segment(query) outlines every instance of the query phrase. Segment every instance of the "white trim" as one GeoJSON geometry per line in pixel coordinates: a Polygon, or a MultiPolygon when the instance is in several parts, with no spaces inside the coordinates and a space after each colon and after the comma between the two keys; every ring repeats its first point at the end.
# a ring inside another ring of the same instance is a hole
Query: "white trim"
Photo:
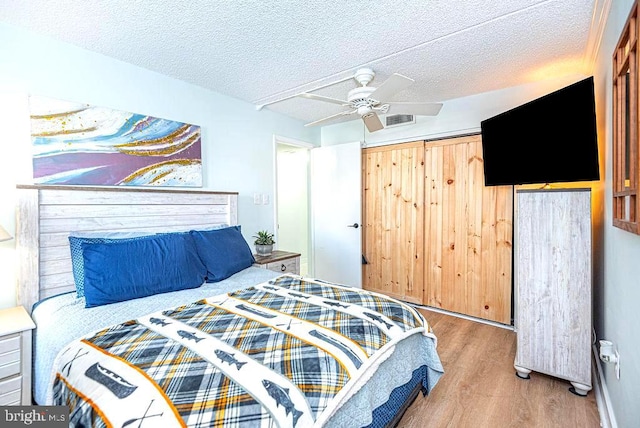
{"type": "Polygon", "coordinates": [[[274,143],[278,144],[282,144],[310,149],[318,146],[311,143],[296,139],[288,137],[279,136],[274,134],[273,139],[274,143]]]}
{"type": "Polygon", "coordinates": [[[307,90],[302,90],[302,91],[291,94],[292,89],[293,90],[302,88],[307,85],[301,85],[296,88],[286,90],[268,97],[262,98],[254,102],[256,110],[260,110],[266,106],[283,101],[296,97],[302,94],[313,92],[320,89],[350,80],[355,77],[351,74],[340,79],[319,85],[307,90]],[[268,100],[273,97],[284,93],[289,93],[289,95],[282,96],[276,99],[271,99],[273,100],[261,103],[259,102],[263,100],[268,100]]]}
{"type": "Polygon", "coordinates": [[[449,311],[442,309],[429,306],[420,305],[416,304],[410,304],[415,307],[423,309],[444,314],[468,320],[501,328],[513,331],[515,331],[513,326],[487,320],[449,311]]]}
{"type": "Polygon", "coordinates": [[[273,218],[273,223],[272,227],[274,232],[274,236],[276,244],[275,249],[279,249],[278,248],[277,244],[279,240],[278,231],[278,170],[277,166],[278,156],[278,151],[277,149],[280,139],[285,137],[280,137],[274,134],[272,137],[272,156],[273,186],[273,196],[272,200],[273,218]]]}
{"type": "Polygon", "coordinates": [[[594,343],[592,346],[592,351],[594,362],[592,366],[592,373],[594,388],[593,388],[600,417],[600,425],[604,428],[618,428],[611,401],[603,374],[602,367],[600,363],[598,349],[594,343]]]}
{"type": "Polygon", "coordinates": [[[474,127],[472,128],[468,128],[448,131],[439,133],[425,134],[397,139],[393,140],[381,141],[370,143],[364,142],[362,146],[363,148],[367,148],[390,145],[422,140],[427,141],[453,137],[458,137],[481,133],[481,127],[474,127]]]}
{"type": "Polygon", "coordinates": [[[586,71],[585,74],[589,75],[593,74],[594,68],[596,64],[596,60],[601,46],[605,31],[606,24],[610,11],[613,0],[595,0],[593,12],[587,44],[586,54],[583,59],[583,66],[586,71]]]}

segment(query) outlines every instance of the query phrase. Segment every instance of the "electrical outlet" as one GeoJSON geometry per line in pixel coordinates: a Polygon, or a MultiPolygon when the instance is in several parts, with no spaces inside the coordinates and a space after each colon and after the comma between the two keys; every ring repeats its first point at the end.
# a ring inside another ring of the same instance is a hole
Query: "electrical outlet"
{"type": "Polygon", "coordinates": [[[606,340],[599,340],[600,345],[599,356],[602,361],[606,363],[614,364],[615,373],[618,380],[620,379],[620,355],[613,342],[606,340]]]}
{"type": "Polygon", "coordinates": [[[254,193],[253,198],[253,202],[256,206],[257,205],[261,204],[262,197],[261,194],[257,193],[254,193]]]}

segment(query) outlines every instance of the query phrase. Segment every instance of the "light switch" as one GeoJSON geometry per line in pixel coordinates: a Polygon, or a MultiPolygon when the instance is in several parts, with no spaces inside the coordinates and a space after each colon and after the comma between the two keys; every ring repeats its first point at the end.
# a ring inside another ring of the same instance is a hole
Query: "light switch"
{"type": "Polygon", "coordinates": [[[261,204],[261,198],[262,200],[261,194],[257,193],[254,193],[253,198],[253,202],[256,206],[257,205],[261,204]]]}
{"type": "Polygon", "coordinates": [[[269,194],[263,194],[262,197],[262,204],[264,205],[268,205],[269,203],[269,194]]]}

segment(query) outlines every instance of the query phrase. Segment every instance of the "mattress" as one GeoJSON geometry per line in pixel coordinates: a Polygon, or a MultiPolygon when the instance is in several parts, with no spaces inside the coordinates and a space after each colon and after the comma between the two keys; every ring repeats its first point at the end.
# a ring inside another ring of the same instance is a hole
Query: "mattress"
{"type": "MultiPolygon", "coordinates": [[[[382,303],[371,306],[371,295],[361,302],[357,292],[336,285],[337,294],[350,296],[360,304],[350,305],[362,312],[359,319],[347,313],[348,303],[330,298],[334,293],[320,288],[330,286],[306,281],[303,288],[299,277],[276,278],[277,273],[257,268],[249,268],[220,283],[206,284],[199,288],[164,294],[89,309],[73,294],[62,295],[43,301],[34,308],[33,316],[37,325],[34,344],[34,398],[38,404],[51,404],[54,397],[68,404],[70,388],[55,380],[71,366],[69,355],[81,355],[92,350],[86,347],[88,338],[101,342],[104,335],[94,333],[107,326],[117,325],[119,329],[148,328],[154,333],[170,334],[161,331],[169,323],[194,322],[184,314],[193,312],[205,320],[190,325],[212,325],[221,321],[210,317],[209,312],[244,312],[242,322],[219,334],[229,342],[246,342],[248,337],[262,338],[264,331],[242,330],[248,324],[265,324],[271,317],[275,330],[292,327],[306,341],[320,340],[323,351],[310,358],[307,347],[297,364],[319,366],[327,362],[326,354],[344,354],[340,364],[346,371],[359,369],[359,364],[369,365],[368,356],[376,365],[357,378],[358,382],[347,382],[348,388],[336,389],[339,400],[331,394],[318,394],[318,385],[340,383],[331,369],[324,375],[328,377],[311,388],[314,398],[312,409],[301,407],[305,400],[294,401],[289,394],[295,388],[283,386],[282,378],[264,378],[262,382],[264,396],[261,403],[274,399],[269,413],[284,411],[282,417],[293,424],[320,421],[322,426],[347,426],[366,425],[371,422],[373,410],[387,401],[393,389],[408,382],[414,370],[427,362],[424,380],[426,392],[433,387],[443,372],[435,347],[435,337],[426,329],[422,334],[412,334],[385,347],[385,343],[392,334],[387,331],[377,345],[370,335],[360,339],[360,345],[346,350],[345,343],[325,335],[332,330],[315,328],[300,332],[299,319],[286,314],[289,307],[312,307],[304,313],[306,317],[319,317],[326,321],[325,314],[336,309],[337,317],[330,325],[334,328],[360,332],[362,326],[380,325],[379,330],[397,329],[396,335],[404,334],[383,313],[382,303]],[[80,337],[86,338],[78,344],[84,348],[65,348],[70,342],[80,337]],[[373,357],[376,346],[387,350],[382,357],[373,357]],[[345,324],[347,318],[356,319],[357,331],[345,324]],[[266,308],[254,306],[258,301],[268,303],[266,308]],[[55,355],[71,353],[54,361],[55,355]],[[365,301],[370,305],[366,311],[361,308],[365,301]],[[321,414],[318,407],[330,409],[321,414]],[[368,355],[357,355],[364,349],[368,355]],[[279,307],[280,313],[268,306],[279,307]],[[424,335],[431,336],[431,340],[424,340],[424,335]],[[372,322],[362,322],[368,316],[372,322]],[[305,413],[312,414],[311,420],[305,413]]],[[[250,369],[243,372],[264,374],[266,369],[253,363],[254,358],[239,359],[243,353],[226,347],[225,343],[218,341],[216,351],[207,358],[230,376],[229,370],[242,368],[246,360],[250,369]]],[[[205,351],[198,349],[200,340],[206,334],[199,330],[190,330],[184,326],[173,332],[190,350],[205,355],[205,351]]],[[[244,424],[253,417],[264,422],[264,416],[252,416],[251,410],[245,410],[226,420],[244,424]]],[[[233,378],[234,384],[250,383],[255,376],[233,378]]],[[[190,420],[198,419],[210,414],[197,412],[190,420]]],[[[404,318],[419,318],[407,309],[404,318]]],[[[200,377],[211,370],[203,365],[200,377]]],[[[236,408],[228,407],[225,414],[232,414],[236,408]]],[[[93,365],[94,376],[102,376],[93,365]]],[[[198,368],[184,369],[193,374],[198,368]]],[[[254,357],[260,352],[247,351],[254,357]]],[[[310,383],[308,378],[297,385],[310,383]]],[[[146,337],[149,332],[135,333],[146,337]]],[[[81,369],[87,377],[90,370],[81,369]]],[[[207,336],[210,342],[218,339],[207,336]]],[[[79,371],[82,363],[75,363],[79,371]]],[[[193,403],[194,397],[186,401],[193,403]]]]}

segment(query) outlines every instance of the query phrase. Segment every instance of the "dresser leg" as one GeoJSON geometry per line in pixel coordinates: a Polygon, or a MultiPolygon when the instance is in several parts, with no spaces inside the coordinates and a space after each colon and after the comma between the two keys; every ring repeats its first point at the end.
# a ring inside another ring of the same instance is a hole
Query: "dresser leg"
{"type": "Polygon", "coordinates": [[[514,364],[514,366],[516,370],[516,376],[517,376],[522,379],[530,379],[530,376],[531,370],[528,369],[514,364]]]}
{"type": "Polygon", "coordinates": [[[569,388],[569,391],[579,396],[586,396],[588,392],[592,389],[592,387],[581,383],[575,382],[571,382],[572,386],[572,387],[569,388]]]}

